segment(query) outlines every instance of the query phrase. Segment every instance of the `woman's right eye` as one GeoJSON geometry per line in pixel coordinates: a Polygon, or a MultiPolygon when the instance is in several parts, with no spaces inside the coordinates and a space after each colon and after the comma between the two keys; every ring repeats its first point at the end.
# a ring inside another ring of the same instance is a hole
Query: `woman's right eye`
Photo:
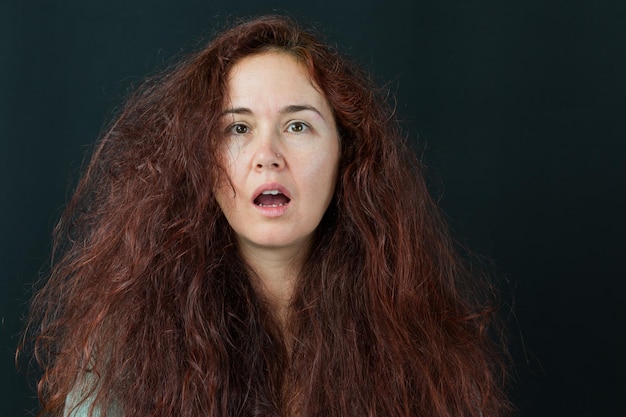
{"type": "Polygon", "coordinates": [[[228,128],[228,132],[232,134],[239,135],[243,135],[249,133],[250,129],[247,125],[241,123],[237,123],[232,125],[228,128]]]}

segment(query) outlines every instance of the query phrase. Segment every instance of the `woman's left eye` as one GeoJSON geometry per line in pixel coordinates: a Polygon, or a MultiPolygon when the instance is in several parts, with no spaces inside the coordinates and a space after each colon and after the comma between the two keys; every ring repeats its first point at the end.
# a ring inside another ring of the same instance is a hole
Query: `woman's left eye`
{"type": "Polygon", "coordinates": [[[301,133],[305,131],[310,128],[306,123],[297,121],[299,122],[293,122],[288,125],[287,130],[288,132],[293,133],[301,133]]]}

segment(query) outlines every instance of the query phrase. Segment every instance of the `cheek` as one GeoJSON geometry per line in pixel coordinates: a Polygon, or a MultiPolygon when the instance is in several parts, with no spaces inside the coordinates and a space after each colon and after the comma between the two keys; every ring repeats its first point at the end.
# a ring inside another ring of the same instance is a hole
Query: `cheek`
{"type": "Polygon", "coordinates": [[[236,185],[233,178],[233,171],[229,169],[225,170],[221,173],[221,177],[213,190],[214,197],[219,206],[226,215],[233,209],[236,192],[236,185]]]}
{"type": "Polygon", "coordinates": [[[234,194],[230,186],[227,182],[222,181],[213,191],[216,201],[218,205],[222,211],[227,217],[232,210],[233,206],[233,198],[234,194]]]}
{"type": "Polygon", "coordinates": [[[220,178],[214,192],[216,199],[221,207],[227,200],[231,200],[234,198],[239,187],[238,180],[240,176],[241,166],[241,154],[233,152],[233,149],[228,148],[222,153],[222,157],[220,158],[221,172],[220,178]]]}
{"type": "Polygon", "coordinates": [[[329,152],[307,161],[304,166],[308,166],[307,173],[307,177],[310,182],[310,188],[315,196],[317,196],[322,204],[327,205],[330,201],[334,193],[339,162],[338,152],[329,152]]]}

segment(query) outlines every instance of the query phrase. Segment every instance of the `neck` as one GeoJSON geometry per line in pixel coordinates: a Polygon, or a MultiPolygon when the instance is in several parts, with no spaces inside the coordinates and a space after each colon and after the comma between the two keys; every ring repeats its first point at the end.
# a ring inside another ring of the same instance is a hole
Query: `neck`
{"type": "Polygon", "coordinates": [[[249,245],[239,241],[239,247],[242,257],[255,273],[257,278],[253,284],[258,292],[264,296],[269,303],[276,317],[284,328],[285,326],[296,280],[302,267],[307,250],[303,247],[267,248],[249,245]]]}

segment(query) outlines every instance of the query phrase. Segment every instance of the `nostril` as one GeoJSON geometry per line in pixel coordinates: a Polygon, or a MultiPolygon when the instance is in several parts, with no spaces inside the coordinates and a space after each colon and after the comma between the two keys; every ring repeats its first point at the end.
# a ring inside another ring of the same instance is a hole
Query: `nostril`
{"type": "Polygon", "coordinates": [[[283,165],[283,161],[280,160],[274,157],[275,158],[267,158],[259,157],[254,164],[255,169],[265,169],[263,168],[280,169],[283,165]]]}

